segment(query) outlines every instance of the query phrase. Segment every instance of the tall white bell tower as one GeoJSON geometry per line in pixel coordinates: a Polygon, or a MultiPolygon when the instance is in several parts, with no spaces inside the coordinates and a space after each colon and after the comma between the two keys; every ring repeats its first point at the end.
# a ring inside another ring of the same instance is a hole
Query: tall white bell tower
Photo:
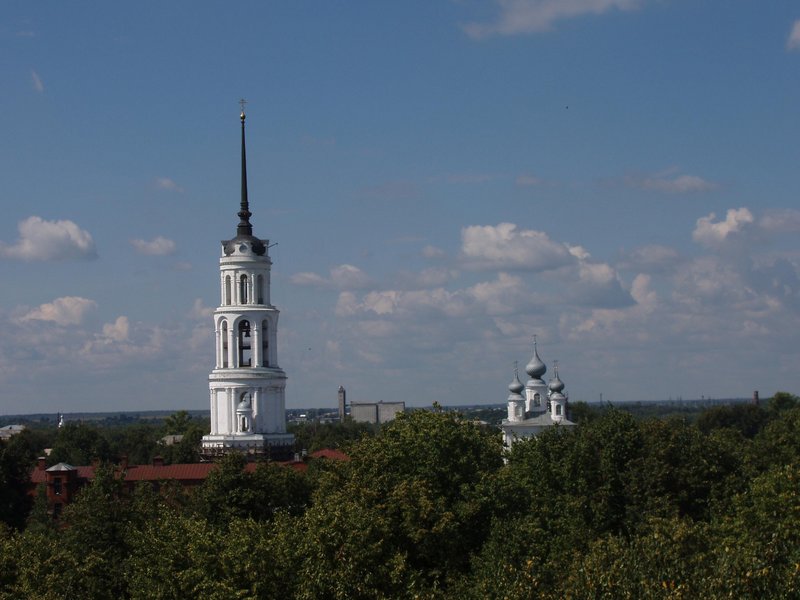
{"type": "Polygon", "coordinates": [[[222,241],[220,264],[220,305],[214,313],[216,348],[216,364],[209,376],[211,431],[202,440],[202,454],[207,457],[235,451],[281,459],[292,456],[294,436],[286,433],[285,402],[286,373],[278,366],[277,333],[279,311],[271,304],[270,293],[271,260],[268,253],[269,241],[253,237],[247,191],[244,100],[242,101],[241,124],[241,202],[236,237],[222,241]]]}

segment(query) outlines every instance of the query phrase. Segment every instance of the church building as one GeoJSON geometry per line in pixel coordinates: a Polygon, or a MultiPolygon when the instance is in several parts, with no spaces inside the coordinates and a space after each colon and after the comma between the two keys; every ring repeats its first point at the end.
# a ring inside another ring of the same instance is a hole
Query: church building
{"type": "Polygon", "coordinates": [[[536,342],[534,337],[534,354],[525,369],[530,379],[523,385],[515,368],[514,379],[509,386],[508,407],[507,418],[502,421],[501,426],[505,446],[509,449],[516,440],[536,436],[548,428],[556,425],[569,427],[576,425],[567,418],[568,398],[563,392],[565,387],[558,374],[558,366],[555,367],[554,377],[546,384],[543,379],[547,369],[544,363],[539,356],[536,342]]]}
{"type": "Polygon", "coordinates": [[[216,363],[209,376],[211,433],[202,438],[202,454],[207,458],[233,451],[268,457],[279,460],[292,455],[294,436],[286,432],[285,398],[286,374],[279,366],[277,340],[279,310],[271,304],[270,287],[271,260],[269,256],[269,240],[254,237],[248,198],[245,138],[245,112],[241,111],[241,199],[235,238],[221,241],[221,255],[219,262],[220,305],[214,312],[215,347],[216,363]]]}

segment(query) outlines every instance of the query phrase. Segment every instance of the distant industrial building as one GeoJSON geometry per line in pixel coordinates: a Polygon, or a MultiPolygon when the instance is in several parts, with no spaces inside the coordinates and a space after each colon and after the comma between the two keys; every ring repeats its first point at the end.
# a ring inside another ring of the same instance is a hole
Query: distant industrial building
{"type": "MultiPolygon", "coordinates": [[[[394,420],[397,414],[405,411],[405,402],[380,402],[350,402],[350,408],[349,415],[351,419],[357,422],[364,422],[374,424],[382,424],[394,420]]],[[[342,422],[347,415],[346,391],[343,386],[339,386],[338,391],[338,407],[339,417],[342,422]]]]}
{"type": "Polygon", "coordinates": [[[394,420],[397,414],[405,411],[405,402],[386,402],[380,401],[376,403],[361,403],[351,402],[350,407],[350,415],[353,420],[357,422],[365,422],[375,424],[382,424],[394,420]]]}

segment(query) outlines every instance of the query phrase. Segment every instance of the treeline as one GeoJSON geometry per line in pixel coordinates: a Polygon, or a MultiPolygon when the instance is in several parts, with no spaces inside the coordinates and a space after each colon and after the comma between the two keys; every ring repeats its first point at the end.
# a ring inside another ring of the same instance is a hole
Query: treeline
{"type": "Polygon", "coordinates": [[[96,478],[64,512],[58,526],[49,518],[41,496],[22,527],[0,531],[0,598],[301,598],[305,599],[444,598],[788,598],[800,596],[800,405],[796,396],[778,393],[766,407],[743,405],[710,409],[691,424],[682,419],[638,420],[618,409],[586,414],[579,427],[550,430],[538,438],[516,443],[504,464],[498,433],[449,413],[416,411],[401,416],[374,436],[365,436],[348,447],[349,462],[315,461],[305,475],[284,467],[261,465],[253,474],[242,471],[242,459],[230,456],[193,495],[165,484],[157,494],[148,485],[124,496],[110,469],[100,469],[96,478]]]}

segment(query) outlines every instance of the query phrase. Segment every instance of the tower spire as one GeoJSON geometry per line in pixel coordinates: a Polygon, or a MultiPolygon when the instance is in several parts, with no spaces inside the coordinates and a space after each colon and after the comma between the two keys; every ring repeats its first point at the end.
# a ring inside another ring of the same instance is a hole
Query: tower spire
{"type": "Polygon", "coordinates": [[[252,235],[252,226],[249,220],[252,213],[249,210],[247,187],[246,156],[245,133],[245,122],[246,116],[244,110],[247,101],[242,98],[239,102],[241,107],[241,112],[240,116],[242,129],[241,136],[241,199],[240,210],[238,214],[240,221],[237,227],[237,235],[252,235]]]}

